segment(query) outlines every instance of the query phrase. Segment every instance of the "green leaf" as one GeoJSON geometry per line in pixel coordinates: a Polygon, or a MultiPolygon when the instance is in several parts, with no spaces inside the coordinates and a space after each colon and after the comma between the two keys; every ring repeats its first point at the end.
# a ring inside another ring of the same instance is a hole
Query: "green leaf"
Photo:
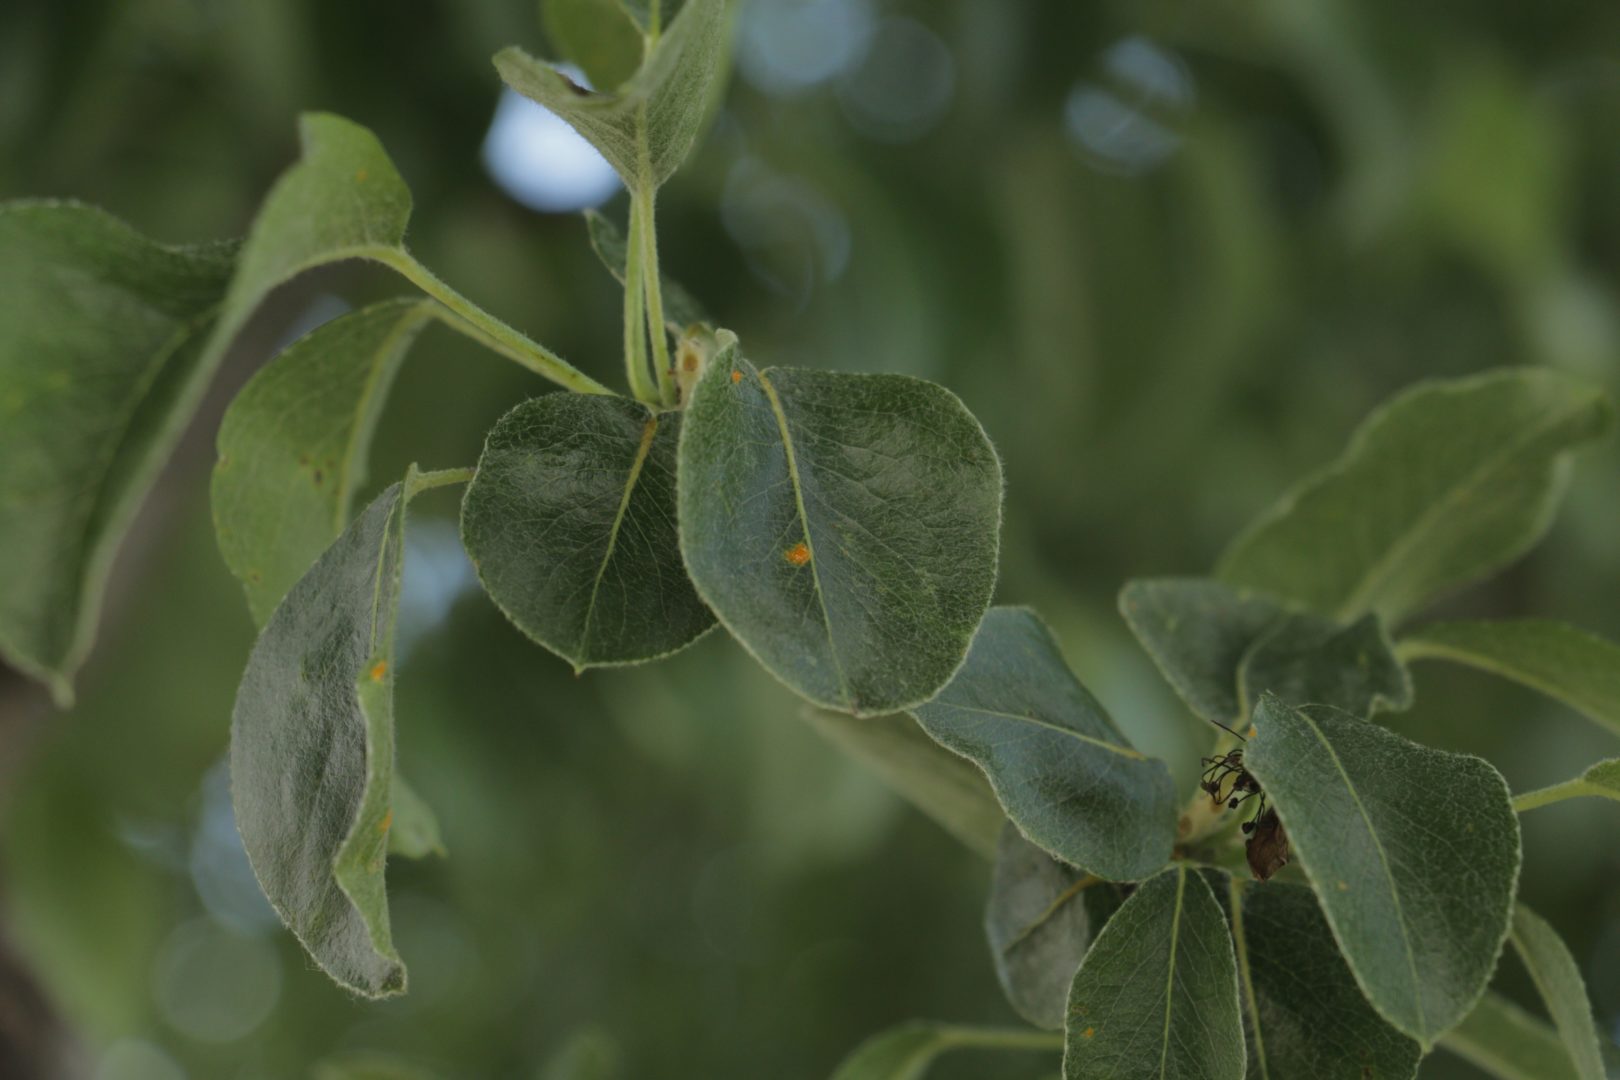
{"type": "Polygon", "coordinates": [[[204,346],[233,268],[229,247],[180,248],[155,244],[97,208],[67,203],[26,201],[0,204],[0,552],[0,655],[17,668],[49,684],[60,705],[71,703],[73,675],[89,652],[111,559],[138,506],[196,406],[217,359],[204,346]]]}
{"type": "Polygon", "coordinates": [[[1100,932],[1074,978],[1069,998],[1064,1065],[1065,1080],[1137,1080],[1242,1080],[1246,1071],[1236,961],[1221,909],[1202,878],[1178,864],[1141,885],[1100,932]]]}
{"type": "Polygon", "coordinates": [[[414,468],[403,484],[395,483],[378,496],[290,591],[258,637],[240,685],[232,720],[231,775],[236,821],[252,865],[266,896],[318,965],[340,984],[366,997],[403,993],[407,974],[391,941],[384,878],[394,757],[392,704],[394,623],[399,596],[406,503],[417,479],[414,468]]]}
{"type": "Polygon", "coordinates": [[[221,423],[211,496],[216,532],[225,562],[244,587],[256,623],[262,626],[283,596],[339,534],[348,522],[355,492],[364,479],[372,433],[403,356],[438,305],[422,300],[392,300],[350,313],[314,329],[260,370],[235,398],[221,423]]]}
{"type": "Polygon", "coordinates": [[[695,592],[682,564],[675,518],[676,443],[682,414],[656,413],[629,399],[552,393],[521,403],[492,428],[462,509],[461,536],[487,592],[517,627],[577,668],[639,662],[667,655],[688,645],[711,627],[715,620],[695,592]]]}
{"type": "Polygon", "coordinates": [[[1344,622],[1373,611],[1391,625],[1438,595],[1498,571],[1528,550],[1544,534],[1565,484],[1567,452],[1607,432],[1613,421],[1613,409],[1601,390],[1548,369],[1518,368],[1460,380],[1425,382],[1395,398],[1365,421],[1341,458],[1283,499],[1236,540],[1219,563],[1218,575],[1228,583],[1269,592],[1344,622]]]}
{"type": "Polygon", "coordinates": [[[431,855],[443,857],[447,855],[436,814],[414,789],[410,787],[399,773],[395,772],[392,782],[391,810],[392,816],[388,832],[388,853],[408,858],[421,858],[431,855]]]}
{"type": "Polygon", "coordinates": [[[990,599],[995,580],[1001,506],[1001,466],[980,425],[953,394],[934,384],[904,376],[756,368],[738,354],[734,337],[726,333],[685,414],[679,449],[679,517],[683,554],[698,591],[731,633],[773,674],[813,703],[861,715],[907,709],[935,695],[958,668],[990,599]]]}
{"type": "Polygon", "coordinates": [[[1101,704],[1074,678],[1048,628],[1029,610],[999,607],[987,613],[965,664],[945,690],[914,712],[925,731],[948,748],[975,762],[986,774],[1008,815],[1028,839],[1058,858],[1110,880],[1140,880],[1160,870],[1170,858],[1178,818],[1174,788],[1165,764],[1136,752],[1114,726],[1101,704]]]}
{"type": "Polygon", "coordinates": [[[1227,887],[1223,905],[1230,919],[1242,987],[1250,1080],[1408,1080],[1415,1075],[1422,1052],[1418,1044],[1387,1024],[1363,998],[1310,888],[1273,881],[1258,887],[1239,878],[1221,875],[1227,887]]]}
{"type": "Polygon", "coordinates": [[[1535,618],[1498,621],[1461,621],[1429,624],[1403,637],[1398,648],[1404,660],[1441,659],[1466,664],[1530,686],[1566,704],[1620,734],[1620,645],[1563,623],[1535,618]]]}
{"type": "Polygon", "coordinates": [[[496,68],[507,85],[559,115],[602,153],[632,190],[651,190],[662,184],[676,171],[694,143],[705,114],[715,76],[722,63],[725,0],[688,0],[631,80],[614,92],[598,93],[581,88],[560,71],[511,46],[493,57],[496,68]]]}
{"type": "Polygon", "coordinates": [[[1253,717],[1258,734],[1244,748],[1244,763],[1276,806],[1296,859],[1310,876],[1340,947],[1365,995],[1387,1020],[1427,1046],[1466,1015],[1484,992],[1507,932],[1520,861],[1519,830],[1502,777],[1483,759],[1427,748],[1337,709],[1313,705],[1295,708],[1273,695],[1262,696],[1253,717]]]}
{"type": "Polygon", "coordinates": [[[1327,704],[1365,719],[1381,708],[1400,711],[1411,707],[1412,683],[1377,615],[1368,615],[1345,627],[1316,615],[1294,614],[1283,617],[1255,643],[1241,664],[1238,681],[1240,699],[1249,706],[1267,691],[1292,704],[1327,704]]]}
{"type": "Polygon", "coordinates": [[[605,89],[615,88],[630,78],[642,64],[644,40],[641,30],[623,6],[615,0],[542,0],[541,11],[544,29],[563,57],[579,67],[593,86],[605,89]]]}
{"type": "Polygon", "coordinates": [[[1544,1001],[1581,1080],[1606,1080],[1598,1036],[1583,980],[1575,962],[1554,928],[1521,903],[1515,910],[1510,937],[1544,1001]]]}
{"type": "Polygon", "coordinates": [[[858,1047],[835,1071],[831,1080],[920,1080],[939,1056],[949,1050],[965,1048],[1008,1050],[1057,1050],[1061,1047],[1055,1035],[1012,1029],[975,1028],[913,1020],[872,1037],[858,1047]]]}
{"type": "MultiPolygon", "coordinates": [[[[621,285],[626,284],[629,250],[626,235],[613,220],[596,210],[585,210],[584,214],[592,247],[599,259],[621,285]]],[[[665,275],[661,275],[661,288],[667,327],[677,335],[690,326],[712,322],[701,304],[678,282],[665,275]]]]}
{"type": "Polygon", "coordinates": [[[1211,579],[1189,578],[1138,579],[1127,583],[1119,596],[1119,609],[1134,634],[1164,676],[1195,715],[1229,728],[1247,713],[1238,693],[1238,672],[1245,655],[1258,638],[1284,615],[1284,608],[1272,598],[1247,590],[1237,589],[1211,579]]]}
{"type": "Polygon", "coordinates": [[[1440,1045],[1500,1080],[1581,1080],[1566,1050],[1555,1033],[1547,1024],[1494,993],[1487,993],[1464,1020],[1440,1040],[1440,1045]]]}
{"type": "Polygon", "coordinates": [[[911,716],[903,714],[858,718],[805,707],[800,714],[827,740],[877,774],[885,783],[976,853],[993,859],[1006,818],[982,772],[955,754],[944,749],[923,732],[911,716]]]}
{"type": "Polygon", "coordinates": [[[1057,861],[1024,838],[1010,824],[1004,828],[997,848],[985,916],[985,928],[997,976],[1010,1004],[1026,1020],[1038,1027],[1057,1030],[1064,1026],[1069,988],[1091,939],[1090,919],[1082,895],[1098,879],[1057,861]]]}
{"type": "Polygon", "coordinates": [[[1620,800],[1620,758],[1603,760],[1591,766],[1578,778],[1546,788],[1526,793],[1515,797],[1513,803],[1515,810],[1521,813],[1570,798],[1585,796],[1592,796],[1620,800]]]}

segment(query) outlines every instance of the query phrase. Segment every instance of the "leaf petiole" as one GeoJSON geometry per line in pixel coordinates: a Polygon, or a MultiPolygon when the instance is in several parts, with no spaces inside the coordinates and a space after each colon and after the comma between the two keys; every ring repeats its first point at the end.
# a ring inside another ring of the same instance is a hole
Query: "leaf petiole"
{"type": "Polygon", "coordinates": [[[425,491],[449,485],[468,483],[473,479],[476,470],[472,468],[453,468],[433,471],[412,471],[404,497],[408,500],[425,491]]]}
{"type": "Polygon", "coordinates": [[[624,346],[627,381],[634,396],[646,404],[656,404],[661,399],[648,371],[647,337],[644,326],[646,293],[643,283],[645,272],[640,234],[641,226],[641,201],[632,196],[627,224],[628,238],[624,276],[624,310],[623,314],[624,346]]]}

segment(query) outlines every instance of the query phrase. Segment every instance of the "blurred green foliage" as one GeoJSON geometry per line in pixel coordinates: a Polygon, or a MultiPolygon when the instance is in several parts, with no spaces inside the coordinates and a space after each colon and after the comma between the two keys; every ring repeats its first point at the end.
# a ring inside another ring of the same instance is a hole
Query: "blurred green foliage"
{"type": "MultiPolygon", "coordinates": [[[[741,71],[707,139],[660,200],[664,262],[762,362],[920,373],[959,391],[1002,450],[1009,489],[999,601],[1038,605],[1081,675],[1139,747],[1168,757],[1184,786],[1209,738],[1159,682],[1113,609],[1127,576],[1205,571],[1232,532],[1304,472],[1331,458],[1367,409],[1412,380],[1519,363],[1550,363],[1620,388],[1620,6],[1259,0],[1200,4],[855,0],[749,0],[740,16],[741,71]],[[934,41],[906,71],[949,77],[928,125],[884,109],[882,56],[787,91],[765,66],[798,6],[814,26],[876,25],[872,43],[934,41]]],[[[452,497],[427,496],[413,516],[398,702],[401,768],[440,814],[450,859],[391,865],[396,939],[413,972],[410,996],[378,1005],[347,1000],[255,906],[225,819],[220,762],[251,621],[214,547],[206,501],[212,427],[194,433],[131,542],[78,708],[4,747],[4,927],[107,1077],[295,1077],[344,1054],[379,1052],[442,1076],[634,1076],[820,1078],[862,1037],[911,1016],[1010,1024],[979,929],[988,868],[820,741],[789,696],[719,634],[666,664],[575,678],[477,596],[454,544],[452,497]]],[[[460,290],[605,381],[619,381],[619,292],[590,252],[581,218],[525,210],[491,183],[478,153],[500,90],[488,56],[507,43],[548,51],[534,0],[13,0],[0,9],[0,196],[59,195],[95,202],[167,242],[236,235],[295,148],[295,113],[328,108],[375,129],[416,194],[412,249],[460,290]]],[[[1579,799],[1526,816],[1523,897],[1570,942],[1606,1031],[1620,1029],[1620,864],[1611,803],[1579,799]]],[[[1488,756],[1520,791],[1559,781],[1613,751],[1612,738],[1557,705],[1482,675],[1425,665],[1414,711],[1387,721],[1407,736],[1488,756]]],[[[1450,604],[1449,615],[1553,615],[1620,637],[1620,445],[1585,455],[1550,541],[1507,576],[1450,604]]],[[[498,415],[544,383],[435,327],[407,360],[373,462],[379,487],[413,460],[431,468],[470,464],[498,415]]],[[[351,267],[297,281],[255,322],[224,380],[234,388],[312,307],[408,292],[382,269],[351,267]]],[[[1051,1069],[1041,1058],[962,1056],[939,1075],[1031,1078],[1051,1069]]],[[[1535,1009],[1524,972],[1507,959],[1499,983],[1535,1009]]],[[[1438,1054],[1424,1077],[1476,1075],[1438,1054]]]]}

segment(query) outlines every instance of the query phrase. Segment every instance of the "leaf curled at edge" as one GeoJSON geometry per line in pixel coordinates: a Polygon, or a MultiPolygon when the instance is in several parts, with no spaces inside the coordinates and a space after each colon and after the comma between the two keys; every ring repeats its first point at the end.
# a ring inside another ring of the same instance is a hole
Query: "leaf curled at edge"
{"type": "Polygon", "coordinates": [[[403,357],[437,306],[433,301],[408,299],[383,302],[337,317],[294,343],[253,376],[228,407],[217,436],[218,455],[211,482],[211,502],[217,539],[226,564],[244,587],[256,625],[262,626],[283,596],[348,524],[354,493],[364,479],[372,433],[403,357]]]}
{"type": "Polygon", "coordinates": [[[1551,1027],[1496,993],[1487,992],[1467,1017],[1439,1040],[1440,1046],[1476,1066],[1498,1080],[1581,1080],[1567,1051],[1551,1027]]]}
{"type": "Polygon", "coordinates": [[[518,404],[493,426],[462,505],[461,536],[487,593],[507,617],[528,636],[583,671],[587,667],[636,663],[667,656],[689,645],[714,626],[714,617],[698,596],[683,566],[676,523],[676,446],[682,413],[655,413],[635,401],[616,397],[553,393],[518,404]]]}
{"type": "Polygon", "coordinates": [[[1427,1047],[1464,1017],[1485,990],[1507,934],[1521,861],[1518,824],[1502,776],[1483,759],[1427,748],[1367,721],[1327,706],[1295,707],[1266,694],[1253,712],[1257,734],[1244,748],[1244,764],[1260,782],[1285,825],[1293,854],[1311,879],[1344,956],[1367,998],[1389,1022],[1427,1047]]]}
{"type": "Polygon", "coordinates": [[[172,247],[153,243],[117,219],[95,208],[67,202],[23,201],[0,204],[0,550],[0,656],[49,686],[59,706],[71,704],[73,677],[89,652],[113,555],[137,508],[187,423],[218,361],[212,329],[234,268],[232,246],[172,247]]]}
{"type": "Polygon", "coordinates": [[[1498,571],[1528,550],[1544,534],[1564,487],[1568,452],[1605,434],[1613,425],[1613,408],[1602,390],[1549,369],[1517,367],[1464,379],[1421,383],[1393,399],[1365,420],[1337,461],[1287,495],[1238,537],[1219,561],[1218,577],[1231,584],[1269,592],[1344,622],[1374,611],[1390,626],[1439,595],[1498,571]]]}
{"type": "Polygon", "coordinates": [[[678,518],[683,558],[699,594],[736,639],[770,672],[813,704],[862,716],[904,710],[934,696],[960,666],[994,589],[1002,494],[1000,462],[977,420],[948,389],[906,376],[756,368],[739,354],[734,335],[723,332],[721,350],[711,359],[683,419],[678,451],[678,518]]]}
{"type": "Polygon", "coordinates": [[[249,657],[232,716],[231,777],[236,820],[253,869],[271,903],[317,964],[342,986],[368,998],[403,993],[407,974],[391,940],[384,874],[394,798],[393,642],[402,568],[404,517],[418,475],[413,467],[405,481],[388,487],[357,517],[286,596],[263,629],[249,657]]]}
{"type": "Polygon", "coordinates": [[[676,171],[696,139],[723,56],[725,0],[687,0],[634,76],[614,92],[598,93],[580,87],[560,71],[512,46],[496,54],[494,63],[503,80],[515,90],[556,113],[601,152],[633,191],[651,190],[662,184],[676,171]]]}
{"type": "Polygon", "coordinates": [[[1064,1064],[1064,1080],[1090,1080],[1103,1075],[1115,1080],[1243,1080],[1246,1065],[1235,953],[1221,909],[1202,876],[1179,864],[1142,883],[1101,930],[1074,977],[1068,1001],[1064,1064]]]}
{"type": "Polygon", "coordinates": [[[1367,614],[1346,627],[1313,614],[1285,614],[1256,640],[1243,659],[1238,672],[1239,695],[1247,712],[1263,693],[1272,693],[1290,703],[1329,705],[1364,719],[1381,710],[1403,711],[1411,706],[1413,692],[1409,673],[1397,658],[1395,648],[1376,615],[1367,614]]]}
{"type": "Polygon", "coordinates": [[[1583,979],[1573,957],[1554,929],[1525,905],[1516,906],[1510,938],[1548,1009],[1580,1080],[1607,1080],[1598,1035],[1583,979]]]}
{"type": "Polygon", "coordinates": [[[1446,660],[1471,666],[1529,686],[1580,712],[1620,735],[1620,645],[1576,627],[1556,621],[1540,619],[1513,619],[1493,621],[1458,621],[1427,624],[1404,635],[1398,646],[1403,660],[1446,660]]]}
{"type": "Polygon", "coordinates": [[[942,745],[974,762],[986,774],[1004,809],[1023,835],[1051,854],[1109,881],[1141,880],[1159,871],[1170,858],[1177,827],[1176,795],[1166,765],[1131,748],[1097,700],[1073,676],[1048,628],[1028,609],[996,607],[987,612],[964,665],[937,697],[912,711],[925,731],[942,745]]]}
{"type": "Polygon", "coordinates": [[[608,90],[615,88],[630,78],[641,65],[645,41],[641,29],[618,0],[542,0],[540,14],[547,35],[563,57],[579,67],[593,86],[608,90]]]}

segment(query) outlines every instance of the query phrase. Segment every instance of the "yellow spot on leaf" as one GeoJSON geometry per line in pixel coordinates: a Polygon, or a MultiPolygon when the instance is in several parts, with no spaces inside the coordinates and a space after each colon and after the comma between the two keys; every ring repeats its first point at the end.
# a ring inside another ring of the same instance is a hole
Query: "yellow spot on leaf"
{"type": "Polygon", "coordinates": [[[386,675],[388,666],[386,661],[379,661],[369,670],[370,677],[373,682],[381,682],[386,675]]]}
{"type": "Polygon", "coordinates": [[[734,369],[731,373],[731,380],[733,384],[739,383],[742,381],[743,375],[741,371],[734,369]]]}
{"type": "Polygon", "coordinates": [[[801,567],[807,564],[811,558],[811,554],[807,545],[802,541],[789,548],[784,554],[784,559],[794,566],[801,567]]]}
{"type": "Polygon", "coordinates": [[[1336,888],[1340,891],[1348,891],[1349,887],[1347,883],[1341,880],[1336,882],[1336,888]]]}
{"type": "Polygon", "coordinates": [[[368,176],[368,171],[363,168],[356,171],[355,178],[356,182],[365,182],[368,176]]]}
{"type": "Polygon", "coordinates": [[[1089,1039],[1093,1037],[1095,1033],[1094,1027],[1087,1027],[1082,1033],[1082,1037],[1089,1039]]]}
{"type": "Polygon", "coordinates": [[[394,816],[392,809],[389,809],[380,823],[377,828],[378,833],[386,833],[390,827],[394,816]]]}
{"type": "Polygon", "coordinates": [[[1248,731],[1248,738],[1254,738],[1258,736],[1257,728],[1253,725],[1251,725],[1248,731]]]}

